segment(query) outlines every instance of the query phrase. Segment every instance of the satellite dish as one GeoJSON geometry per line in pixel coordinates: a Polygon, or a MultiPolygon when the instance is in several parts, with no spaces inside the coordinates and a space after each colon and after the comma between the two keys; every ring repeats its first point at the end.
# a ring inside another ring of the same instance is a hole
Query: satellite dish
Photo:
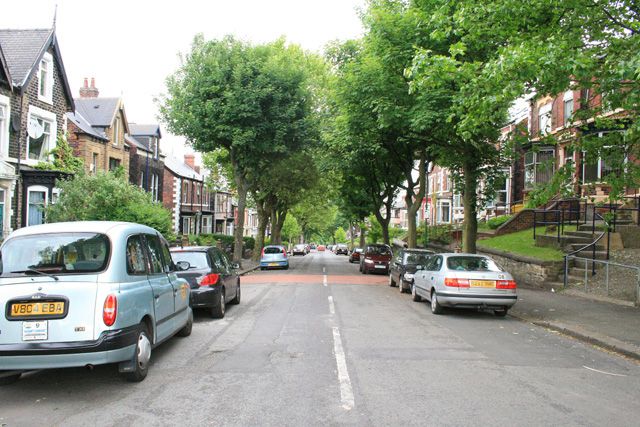
{"type": "Polygon", "coordinates": [[[28,135],[33,139],[37,139],[41,137],[43,135],[44,131],[44,127],[36,118],[32,117],[31,117],[28,124],[28,135]]]}

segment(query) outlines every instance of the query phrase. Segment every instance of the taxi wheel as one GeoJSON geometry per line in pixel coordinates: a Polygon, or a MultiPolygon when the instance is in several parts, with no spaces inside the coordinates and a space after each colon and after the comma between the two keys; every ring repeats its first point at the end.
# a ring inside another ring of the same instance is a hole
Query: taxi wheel
{"type": "Polygon", "coordinates": [[[506,316],[508,312],[508,308],[504,308],[499,310],[494,310],[494,312],[495,316],[500,317],[504,317],[506,316]]]}
{"type": "Polygon", "coordinates": [[[211,308],[211,317],[214,318],[224,318],[226,309],[225,293],[224,289],[221,289],[220,294],[220,299],[219,304],[211,308]]]}
{"type": "Polygon", "coordinates": [[[193,313],[191,310],[191,312],[187,321],[187,322],[183,328],[178,331],[177,336],[182,337],[186,337],[190,335],[192,331],[193,323],[193,313]]]}
{"type": "Polygon", "coordinates": [[[146,324],[141,323],[138,330],[138,334],[134,364],[134,370],[125,374],[126,380],[130,382],[140,382],[146,378],[148,371],[152,348],[151,341],[149,338],[149,333],[146,324]]]}
{"type": "MultiPolygon", "coordinates": [[[[0,377],[0,385],[9,385],[14,383],[18,381],[21,376],[21,372],[16,374],[8,375],[9,376],[0,377]]],[[[0,371],[1,375],[2,371],[0,371]]]]}

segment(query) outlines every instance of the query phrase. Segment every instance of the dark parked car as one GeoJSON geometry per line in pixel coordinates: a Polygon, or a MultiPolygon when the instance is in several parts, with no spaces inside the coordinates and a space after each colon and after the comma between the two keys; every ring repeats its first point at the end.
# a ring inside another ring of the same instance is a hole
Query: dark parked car
{"type": "Polygon", "coordinates": [[[207,308],[213,318],[224,318],[227,304],[239,304],[241,296],[240,283],[240,278],[237,271],[238,265],[229,261],[225,253],[217,247],[184,247],[171,249],[171,255],[179,270],[176,275],[187,280],[191,289],[190,305],[194,308],[207,308]]]}
{"type": "Polygon", "coordinates": [[[397,285],[402,294],[406,291],[410,291],[414,278],[415,273],[418,265],[424,266],[430,259],[434,252],[429,250],[419,249],[402,249],[394,256],[393,261],[390,267],[389,280],[389,285],[393,287],[397,285]]]}
{"type": "Polygon", "coordinates": [[[392,252],[390,246],[383,244],[373,244],[367,246],[360,258],[360,271],[364,274],[375,272],[387,274],[389,273],[389,267],[392,257],[392,252]]]}
{"type": "Polygon", "coordinates": [[[359,248],[354,248],[351,252],[349,256],[349,262],[351,263],[358,262],[360,261],[360,257],[363,251],[363,249],[358,247],[359,248]]]}
{"type": "Polygon", "coordinates": [[[339,254],[348,255],[349,250],[346,244],[338,244],[334,247],[334,251],[336,255],[341,255],[339,254]]]}

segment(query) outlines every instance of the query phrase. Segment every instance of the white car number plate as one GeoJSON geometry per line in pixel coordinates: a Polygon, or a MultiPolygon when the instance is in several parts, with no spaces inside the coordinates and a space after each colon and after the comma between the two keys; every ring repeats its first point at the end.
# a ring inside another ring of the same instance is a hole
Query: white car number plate
{"type": "Polygon", "coordinates": [[[23,341],[27,341],[48,340],[48,320],[42,320],[40,321],[27,321],[23,322],[23,328],[22,337],[23,341]]]}
{"type": "Polygon", "coordinates": [[[375,265],[375,268],[385,269],[387,267],[384,265],[375,265]]]}

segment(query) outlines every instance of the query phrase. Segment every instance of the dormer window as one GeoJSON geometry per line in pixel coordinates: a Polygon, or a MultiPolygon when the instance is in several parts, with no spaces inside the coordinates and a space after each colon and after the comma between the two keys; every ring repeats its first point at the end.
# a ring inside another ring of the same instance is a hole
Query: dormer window
{"type": "Polygon", "coordinates": [[[159,151],[159,146],[158,148],[159,142],[157,138],[152,138],[154,149],[154,158],[157,159],[158,159],[159,151]]]}
{"type": "Polygon", "coordinates": [[[51,104],[53,103],[52,99],[53,91],[53,59],[50,53],[45,53],[39,65],[39,70],[38,75],[39,79],[38,84],[38,100],[51,104]]]}
{"type": "Polygon", "coordinates": [[[120,119],[118,118],[117,117],[114,123],[113,133],[112,142],[114,146],[117,146],[120,133],[120,119]]]}

